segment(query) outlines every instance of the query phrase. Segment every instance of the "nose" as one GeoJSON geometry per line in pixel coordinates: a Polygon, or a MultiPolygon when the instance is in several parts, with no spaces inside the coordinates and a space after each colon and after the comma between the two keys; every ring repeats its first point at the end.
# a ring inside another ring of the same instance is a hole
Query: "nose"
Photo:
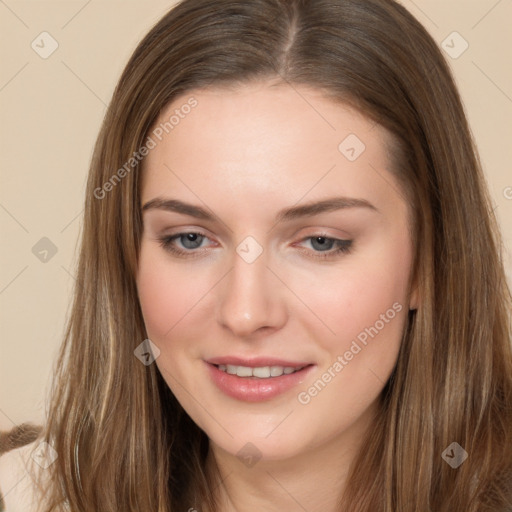
{"type": "Polygon", "coordinates": [[[286,323],[288,314],[281,282],[276,277],[268,268],[264,252],[255,262],[248,263],[235,253],[233,267],[224,280],[220,289],[217,317],[218,322],[224,329],[228,329],[236,337],[245,338],[264,333],[270,334],[282,328],[286,323]]]}

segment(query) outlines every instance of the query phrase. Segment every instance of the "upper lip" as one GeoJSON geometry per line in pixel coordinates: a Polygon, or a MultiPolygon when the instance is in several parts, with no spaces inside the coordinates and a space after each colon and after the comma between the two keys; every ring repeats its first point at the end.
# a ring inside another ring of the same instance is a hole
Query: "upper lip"
{"type": "Polygon", "coordinates": [[[257,368],[258,367],[273,366],[292,367],[294,368],[307,366],[313,363],[300,361],[288,361],[278,358],[261,356],[252,358],[245,358],[234,356],[221,356],[212,358],[206,360],[206,362],[215,365],[229,365],[249,367],[257,368]]]}

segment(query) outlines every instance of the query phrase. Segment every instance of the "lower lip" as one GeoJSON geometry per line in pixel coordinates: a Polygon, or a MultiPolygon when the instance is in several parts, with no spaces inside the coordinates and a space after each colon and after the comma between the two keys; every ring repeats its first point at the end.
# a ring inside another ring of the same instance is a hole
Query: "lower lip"
{"type": "Polygon", "coordinates": [[[214,364],[206,363],[212,379],[215,384],[222,392],[231,397],[242,401],[251,402],[259,402],[271,399],[290,390],[304,381],[306,377],[315,365],[309,365],[300,370],[290,374],[284,374],[278,377],[263,378],[251,377],[239,377],[220,370],[214,364]]]}

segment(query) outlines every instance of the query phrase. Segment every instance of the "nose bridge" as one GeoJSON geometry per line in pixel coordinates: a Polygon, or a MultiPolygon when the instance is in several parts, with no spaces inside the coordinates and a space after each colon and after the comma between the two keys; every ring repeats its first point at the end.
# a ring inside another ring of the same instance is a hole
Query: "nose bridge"
{"type": "MultiPolygon", "coordinates": [[[[236,336],[247,336],[264,327],[275,329],[281,327],[286,320],[286,310],[282,294],[278,291],[279,284],[267,266],[268,262],[265,251],[252,261],[244,257],[243,251],[234,255],[232,268],[227,276],[219,298],[218,319],[222,326],[229,328],[236,336]]],[[[240,244],[242,249],[244,244],[240,244]]]]}

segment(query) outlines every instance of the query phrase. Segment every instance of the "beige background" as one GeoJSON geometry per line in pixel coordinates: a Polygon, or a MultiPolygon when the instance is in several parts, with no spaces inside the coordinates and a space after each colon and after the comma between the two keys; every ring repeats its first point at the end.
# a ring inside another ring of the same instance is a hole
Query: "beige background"
{"type": "MultiPolygon", "coordinates": [[[[50,383],[53,362],[62,338],[72,290],[77,241],[80,227],[86,174],[92,149],[105,109],[124,64],[140,39],[174,2],[160,0],[144,1],[138,0],[26,1],[0,0],[1,67],[0,71],[1,151],[0,227],[2,239],[0,269],[1,352],[0,357],[0,430],[24,421],[41,422],[44,417],[45,394],[50,383]],[[47,31],[58,43],[58,49],[45,60],[31,48],[32,41],[40,45],[39,33],[47,31]],[[50,239],[58,251],[45,262],[40,261],[31,250],[42,237],[50,239]]],[[[512,282],[512,132],[511,128],[512,100],[512,34],[508,20],[512,19],[512,2],[508,0],[403,0],[403,4],[421,21],[440,45],[445,41],[457,52],[464,43],[458,36],[448,36],[456,30],[470,46],[457,58],[447,57],[455,73],[482,159],[506,244],[507,274],[512,282]]]]}

